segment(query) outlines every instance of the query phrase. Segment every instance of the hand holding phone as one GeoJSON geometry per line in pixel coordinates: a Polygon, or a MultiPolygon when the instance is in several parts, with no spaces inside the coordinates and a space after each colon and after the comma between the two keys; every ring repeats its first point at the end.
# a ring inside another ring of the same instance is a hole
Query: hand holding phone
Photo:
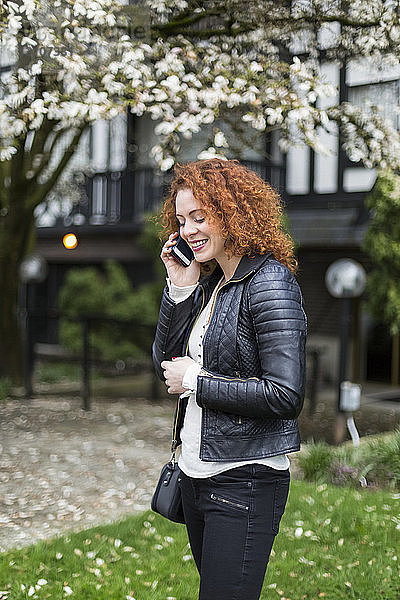
{"type": "Polygon", "coordinates": [[[169,279],[175,285],[179,287],[183,287],[192,285],[198,282],[200,275],[200,264],[194,259],[194,255],[189,245],[179,235],[177,231],[169,236],[162,249],[160,257],[166,268],[169,279]]]}

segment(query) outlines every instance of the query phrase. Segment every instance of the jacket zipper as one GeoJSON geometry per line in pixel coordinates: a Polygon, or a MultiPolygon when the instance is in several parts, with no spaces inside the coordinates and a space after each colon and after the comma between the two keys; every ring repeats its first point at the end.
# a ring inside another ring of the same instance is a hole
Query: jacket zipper
{"type": "Polygon", "coordinates": [[[254,377],[245,378],[233,377],[226,377],[218,375],[219,376],[217,376],[205,371],[206,372],[201,372],[201,375],[204,377],[214,378],[215,379],[227,381],[239,381],[244,382],[253,380],[258,381],[260,381],[260,378],[254,377]]]}
{"type": "MultiPolygon", "coordinates": [[[[259,378],[255,377],[246,378],[242,378],[236,377],[232,378],[220,376],[216,376],[205,371],[202,371],[201,374],[202,376],[219,380],[228,381],[232,382],[233,381],[239,381],[244,382],[252,380],[259,381],[259,378]]],[[[242,423],[242,417],[238,415],[238,424],[241,425],[242,423]]]]}
{"type": "Polygon", "coordinates": [[[210,496],[212,500],[218,501],[223,503],[229,505],[242,509],[249,510],[249,506],[234,502],[225,498],[218,496],[213,493],[212,492],[210,496]]]}

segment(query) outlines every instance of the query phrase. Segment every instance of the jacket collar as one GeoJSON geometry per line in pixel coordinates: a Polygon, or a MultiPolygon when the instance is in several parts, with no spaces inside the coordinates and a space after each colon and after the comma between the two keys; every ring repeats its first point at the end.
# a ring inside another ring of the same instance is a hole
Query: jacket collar
{"type": "MultiPolygon", "coordinates": [[[[255,272],[272,256],[271,251],[263,255],[257,254],[250,256],[246,255],[242,257],[236,269],[234,275],[223,285],[227,285],[244,279],[251,274],[255,272]]],[[[218,263],[212,273],[200,280],[200,282],[210,294],[224,273],[218,263]]]]}
{"type": "Polygon", "coordinates": [[[246,255],[242,257],[239,263],[233,276],[228,282],[233,282],[244,278],[250,274],[255,272],[271,257],[272,253],[268,252],[268,253],[263,255],[257,254],[250,256],[246,255]]]}

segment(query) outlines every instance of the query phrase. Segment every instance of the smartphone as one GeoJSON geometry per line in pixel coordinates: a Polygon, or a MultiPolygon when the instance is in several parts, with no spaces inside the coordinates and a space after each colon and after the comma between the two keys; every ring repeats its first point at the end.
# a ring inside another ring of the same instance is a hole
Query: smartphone
{"type": "Polygon", "coordinates": [[[175,260],[181,264],[182,266],[187,267],[190,265],[194,258],[194,254],[192,250],[185,240],[178,236],[175,246],[173,246],[171,250],[171,254],[175,260]]]}

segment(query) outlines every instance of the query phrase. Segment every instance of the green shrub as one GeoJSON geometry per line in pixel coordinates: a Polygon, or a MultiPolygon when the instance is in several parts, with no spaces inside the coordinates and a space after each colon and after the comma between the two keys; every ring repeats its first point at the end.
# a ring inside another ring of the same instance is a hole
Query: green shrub
{"type": "Polygon", "coordinates": [[[82,365],[63,362],[38,362],[35,368],[35,378],[37,382],[51,384],[61,382],[79,382],[82,377],[82,365]]]}
{"type": "Polygon", "coordinates": [[[11,380],[7,377],[3,378],[0,378],[0,402],[4,402],[10,396],[11,392],[11,386],[12,388],[11,380]]]}
{"type": "Polygon", "coordinates": [[[399,487],[400,483],[400,429],[389,436],[373,439],[368,445],[368,455],[371,465],[369,472],[369,477],[375,481],[388,481],[391,487],[399,487]]]}
{"type": "Polygon", "coordinates": [[[331,483],[337,485],[380,487],[398,488],[400,484],[400,429],[390,434],[363,440],[359,447],[345,445],[338,447],[332,447],[325,443],[311,444],[306,445],[299,457],[299,465],[305,480],[310,481],[331,483]]]}
{"type": "Polygon", "coordinates": [[[153,331],[158,318],[160,292],[160,284],[151,283],[143,286],[138,290],[134,290],[123,268],[115,262],[107,261],[103,272],[92,267],[81,269],[72,269],[68,272],[63,286],[60,291],[59,302],[60,310],[69,317],[60,321],[60,340],[63,346],[78,354],[82,352],[82,323],[76,320],[85,315],[95,315],[124,321],[123,323],[101,320],[92,321],[90,333],[90,341],[93,359],[118,360],[126,360],[149,354],[153,337],[153,331]]]}
{"type": "Polygon", "coordinates": [[[303,471],[304,479],[308,481],[329,482],[331,478],[330,473],[332,462],[334,458],[330,446],[323,442],[316,443],[312,442],[306,446],[305,451],[299,455],[299,465],[303,471]]]}

